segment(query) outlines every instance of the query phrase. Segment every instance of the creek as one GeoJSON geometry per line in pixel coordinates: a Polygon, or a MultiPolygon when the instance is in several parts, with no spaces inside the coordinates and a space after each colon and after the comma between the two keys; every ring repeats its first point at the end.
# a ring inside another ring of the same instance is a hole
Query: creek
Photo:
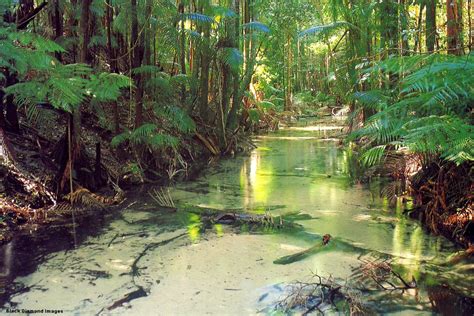
{"type": "Polygon", "coordinates": [[[472,314],[474,292],[474,263],[470,258],[448,265],[444,264],[459,249],[446,239],[428,234],[419,223],[402,214],[406,206],[400,202],[395,206],[390,206],[387,200],[380,197],[380,184],[376,181],[369,185],[354,184],[350,176],[350,152],[333,136],[340,133],[342,121],[316,122],[304,121],[270,134],[255,137],[256,148],[248,155],[221,161],[211,166],[198,179],[170,187],[170,194],[178,208],[177,212],[158,207],[148,194],[146,188],[136,194],[137,198],[126,201],[122,209],[105,223],[92,223],[80,232],[78,247],[72,247],[73,236],[50,236],[49,245],[35,251],[34,258],[26,247],[14,241],[0,250],[3,276],[14,273],[10,280],[13,290],[7,292],[3,308],[36,310],[40,309],[61,310],[66,314],[82,315],[109,314],[148,315],[241,315],[272,314],[275,302],[284,294],[286,285],[296,280],[306,280],[314,274],[347,281],[362,261],[372,260],[374,253],[386,255],[406,280],[416,279],[417,288],[374,295],[366,298],[370,307],[378,313],[397,314],[431,314],[435,312],[448,315],[472,314]],[[311,219],[295,220],[301,228],[294,231],[233,229],[218,222],[203,230],[200,214],[178,210],[185,204],[209,208],[256,214],[270,214],[276,218],[291,211],[309,215],[311,219]],[[273,263],[279,258],[300,252],[319,243],[325,233],[348,246],[311,255],[286,265],[273,263]],[[35,265],[24,265],[28,261],[33,261],[35,265]]]}

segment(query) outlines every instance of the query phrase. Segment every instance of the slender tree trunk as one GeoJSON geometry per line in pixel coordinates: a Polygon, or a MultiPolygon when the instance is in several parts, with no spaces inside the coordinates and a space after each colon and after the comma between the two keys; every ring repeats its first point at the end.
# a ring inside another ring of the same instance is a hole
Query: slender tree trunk
{"type": "Polygon", "coordinates": [[[469,51],[471,52],[473,51],[474,41],[474,26],[472,23],[472,17],[471,15],[473,6],[472,4],[472,0],[468,0],[468,7],[467,11],[468,17],[469,37],[469,51]]]}
{"type": "MultiPolygon", "coordinates": [[[[179,59],[181,70],[181,74],[186,75],[186,46],[185,27],[185,23],[184,19],[181,19],[180,26],[180,41],[179,46],[180,44],[180,50],[179,59]]],[[[184,105],[186,98],[186,87],[184,83],[181,88],[181,99],[182,105],[184,105]]],[[[178,7],[178,11],[181,15],[184,14],[185,10],[184,2],[181,0],[178,7]]]]}
{"type": "Polygon", "coordinates": [[[428,0],[426,3],[426,45],[427,51],[431,53],[434,52],[436,37],[436,7],[437,1],[435,0],[428,0]]]}
{"type": "Polygon", "coordinates": [[[291,110],[292,104],[292,50],[292,40],[290,36],[290,35],[287,36],[286,67],[286,72],[285,76],[286,78],[285,83],[286,81],[285,88],[285,104],[284,108],[286,112],[287,111],[291,110]]]}
{"type": "Polygon", "coordinates": [[[425,3],[424,2],[420,3],[420,6],[417,23],[417,28],[415,40],[415,45],[414,50],[416,51],[417,49],[419,53],[421,53],[421,49],[422,33],[422,20],[423,12],[425,7],[425,3]]]}
{"type": "MultiPolygon", "coordinates": [[[[209,84],[210,58],[210,26],[206,24],[203,27],[203,39],[201,53],[201,72],[198,103],[201,117],[207,122],[210,118],[208,101],[209,97],[209,84]]],[[[203,8],[205,13],[208,4],[205,0],[203,8]]]]}
{"type": "MultiPolygon", "coordinates": [[[[248,62],[249,64],[250,52],[251,38],[249,37],[250,31],[246,29],[243,30],[244,40],[244,66],[247,67],[248,62]]],[[[243,0],[243,23],[245,24],[250,22],[250,4],[251,0],[243,0]]]]}

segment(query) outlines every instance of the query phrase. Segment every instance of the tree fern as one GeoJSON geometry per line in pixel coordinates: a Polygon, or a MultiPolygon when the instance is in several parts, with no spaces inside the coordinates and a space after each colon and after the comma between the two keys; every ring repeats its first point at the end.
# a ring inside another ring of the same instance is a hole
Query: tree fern
{"type": "Polygon", "coordinates": [[[302,38],[312,36],[326,36],[333,32],[337,30],[351,28],[355,28],[355,26],[350,23],[346,21],[338,21],[329,24],[323,25],[317,25],[305,30],[300,32],[298,35],[299,38],[302,38]]]}
{"type": "Polygon", "coordinates": [[[243,56],[239,49],[235,48],[227,47],[222,49],[222,53],[220,54],[220,58],[224,64],[228,65],[234,72],[238,72],[240,68],[244,61],[243,56]]]}
{"type": "Polygon", "coordinates": [[[265,24],[257,21],[253,21],[242,25],[242,28],[246,30],[255,31],[266,33],[270,33],[271,31],[269,27],[265,24]]]}
{"type": "Polygon", "coordinates": [[[196,23],[209,24],[214,22],[214,18],[210,16],[204,14],[198,13],[183,13],[178,16],[178,20],[188,20],[192,21],[196,23]]]}

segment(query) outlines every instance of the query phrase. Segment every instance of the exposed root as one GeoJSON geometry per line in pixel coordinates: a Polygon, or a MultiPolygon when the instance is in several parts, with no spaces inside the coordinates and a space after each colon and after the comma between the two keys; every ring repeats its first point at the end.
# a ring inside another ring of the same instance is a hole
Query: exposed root
{"type": "Polygon", "coordinates": [[[416,208],[414,214],[430,228],[435,234],[442,234],[449,238],[453,239],[464,246],[467,247],[474,242],[474,193],[474,173],[472,164],[466,163],[462,165],[458,166],[452,163],[441,164],[433,162],[425,168],[420,170],[411,180],[411,185],[415,199],[415,204],[416,208]]]}

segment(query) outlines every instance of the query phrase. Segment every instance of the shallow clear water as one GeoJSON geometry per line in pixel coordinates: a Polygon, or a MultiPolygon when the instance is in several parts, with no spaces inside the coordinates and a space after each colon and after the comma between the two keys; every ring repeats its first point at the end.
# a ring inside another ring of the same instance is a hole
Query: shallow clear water
{"type": "MultiPolygon", "coordinates": [[[[403,205],[392,208],[378,194],[376,185],[370,188],[350,184],[348,152],[332,136],[340,129],[335,122],[314,127],[307,123],[254,139],[258,147],[248,156],[222,161],[212,166],[196,181],[180,184],[170,190],[176,205],[190,204],[219,209],[235,209],[255,213],[269,212],[274,215],[297,211],[311,215],[314,219],[297,222],[305,228],[296,232],[238,233],[224,225],[216,224],[204,232],[200,228],[201,216],[180,211],[176,213],[159,209],[144,191],[140,198],[131,202],[102,229],[84,240],[77,248],[45,254],[34,271],[14,280],[19,292],[10,297],[4,307],[20,309],[61,309],[67,314],[88,315],[94,314],[163,315],[252,315],[272,312],[271,306],[284,294],[285,285],[292,281],[306,279],[314,273],[344,280],[350,278],[353,270],[374,253],[393,256],[393,264],[400,267],[404,277],[409,280],[414,276],[420,289],[375,296],[370,304],[378,312],[409,314],[432,314],[434,304],[437,311],[446,314],[461,312],[459,294],[474,296],[473,261],[463,261],[456,265],[446,267],[441,265],[456,249],[448,240],[427,234],[419,224],[401,215],[403,205]],[[319,253],[288,265],[275,265],[274,260],[303,250],[316,244],[325,233],[354,248],[319,253]],[[443,301],[446,306],[440,306],[439,292],[443,301]],[[135,274],[130,273],[133,266],[135,274]]],[[[14,259],[26,255],[15,251],[15,245],[9,245],[2,250],[3,269],[21,270],[14,259]]]]}

